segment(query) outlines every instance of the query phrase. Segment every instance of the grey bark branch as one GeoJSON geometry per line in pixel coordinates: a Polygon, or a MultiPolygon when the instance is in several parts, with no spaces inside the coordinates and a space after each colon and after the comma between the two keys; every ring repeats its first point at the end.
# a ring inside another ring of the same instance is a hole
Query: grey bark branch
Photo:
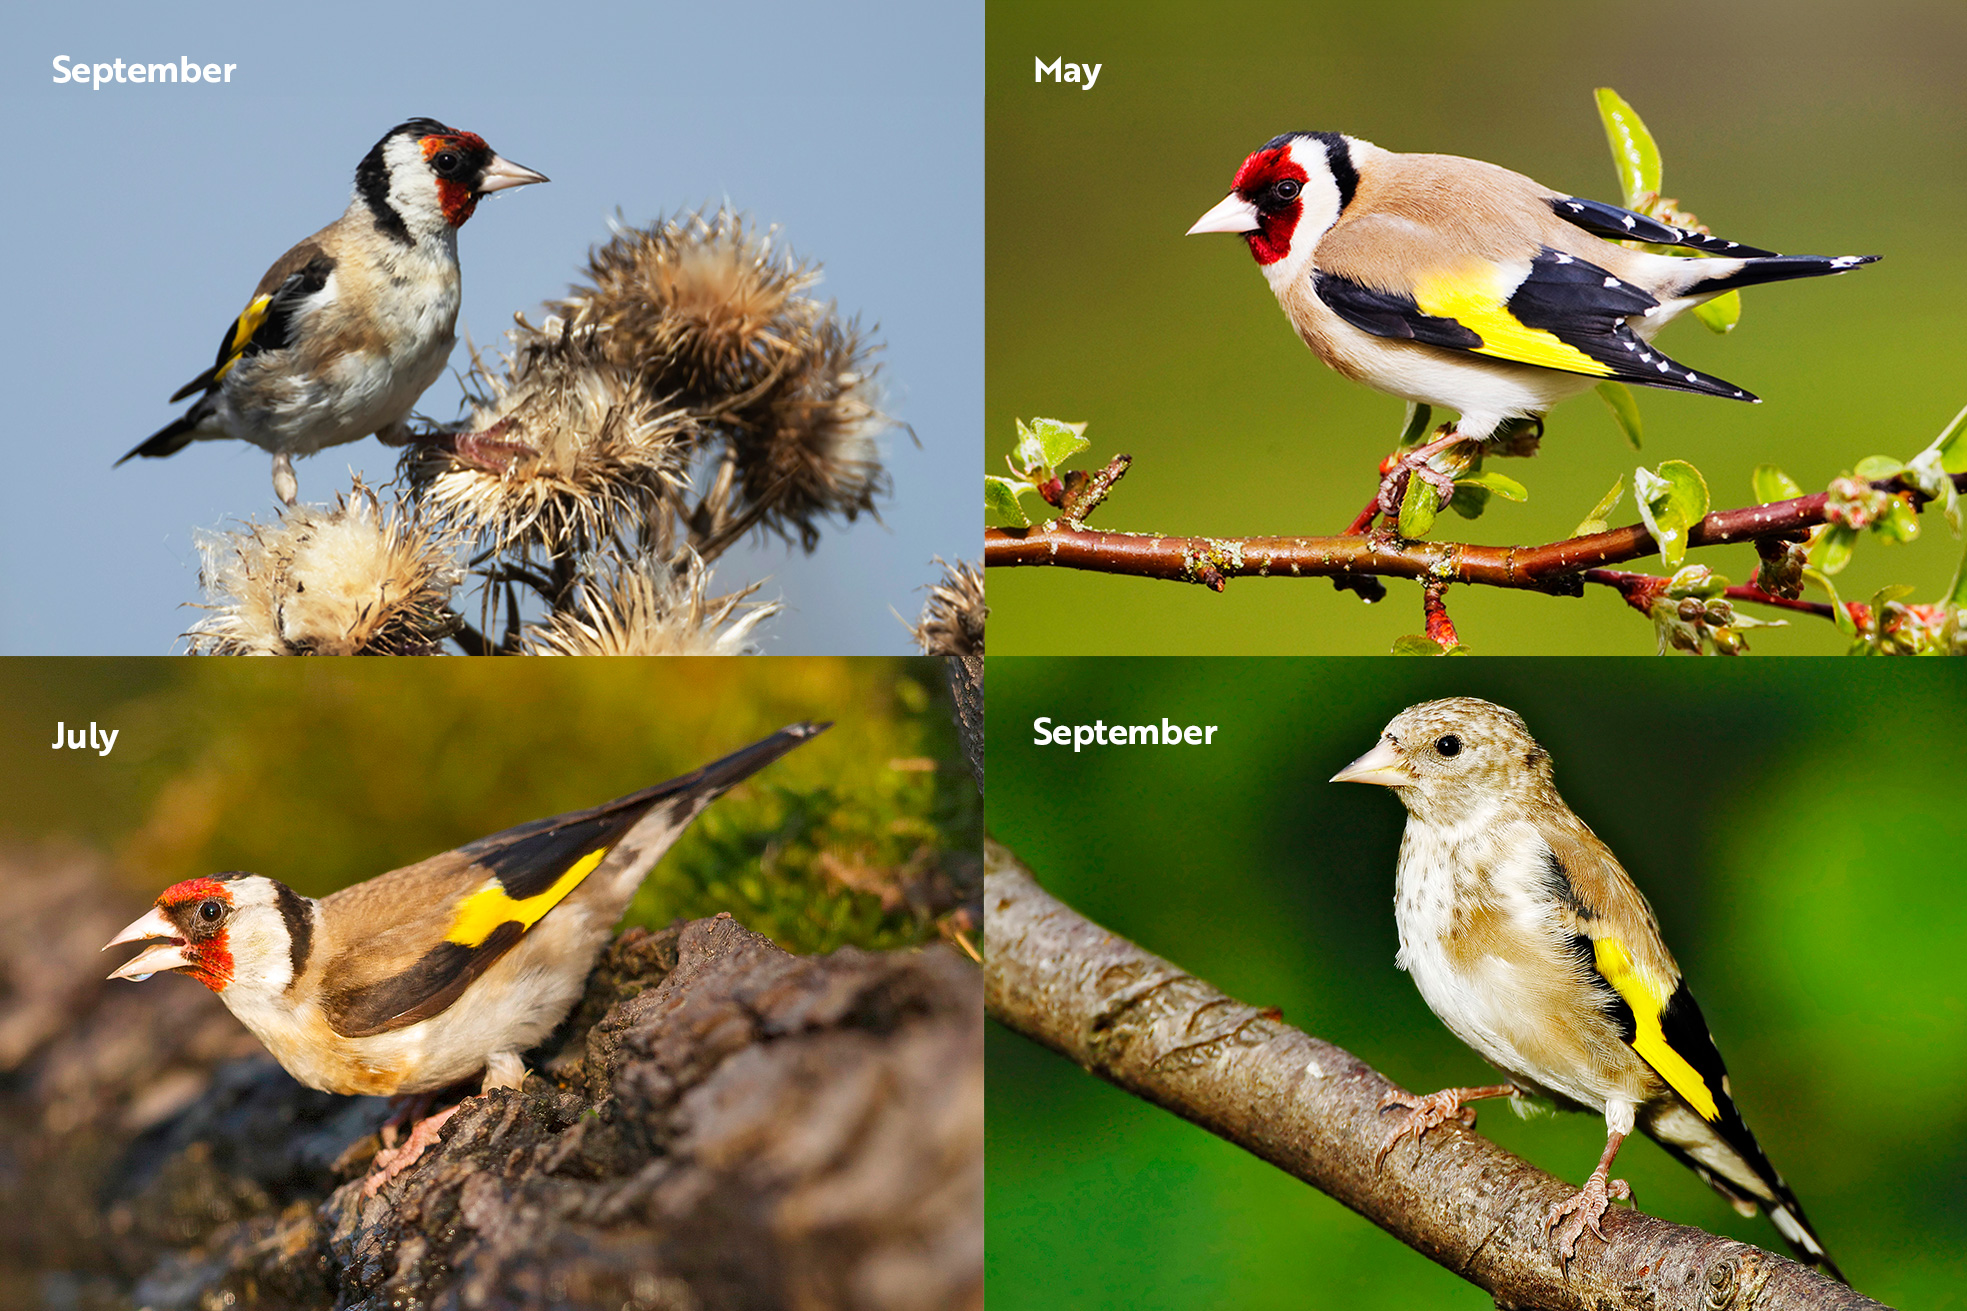
{"type": "Polygon", "coordinates": [[[1604,1245],[1587,1235],[1567,1269],[1544,1246],[1542,1217],[1576,1190],[1476,1133],[1451,1124],[1428,1132],[1418,1149],[1403,1141],[1376,1170],[1373,1155],[1401,1112],[1380,1113],[1381,1097],[1395,1086],[1355,1057],[1217,989],[1088,920],[1043,890],[1007,848],[986,839],[986,1008],[993,1018],[1098,1076],[1223,1138],[1330,1195],[1427,1257],[1492,1294],[1500,1307],[1569,1311],[1645,1308],[1649,1311],[1853,1311],[1882,1305],[1787,1258],[1619,1206],[1606,1216],[1604,1245]]]}

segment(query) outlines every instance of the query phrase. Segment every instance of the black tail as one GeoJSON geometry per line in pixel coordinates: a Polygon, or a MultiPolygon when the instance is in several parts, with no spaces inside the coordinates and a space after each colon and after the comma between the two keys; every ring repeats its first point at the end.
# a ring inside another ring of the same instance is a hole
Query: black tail
{"type": "Polygon", "coordinates": [[[1876,255],[1831,257],[1815,256],[1774,256],[1746,259],[1735,272],[1697,281],[1681,294],[1703,295],[1722,292],[1748,286],[1799,278],[1840,274],[1881,259],[1876,255]]]}
{"type": "Polygon", "coordinates": [[[196,430],[212,412],[212,407],[202,399],[183,416],[167,425],[119,458],[113,468],[135,457],[162,458],[174,454],[195,440],[196,430]]]}

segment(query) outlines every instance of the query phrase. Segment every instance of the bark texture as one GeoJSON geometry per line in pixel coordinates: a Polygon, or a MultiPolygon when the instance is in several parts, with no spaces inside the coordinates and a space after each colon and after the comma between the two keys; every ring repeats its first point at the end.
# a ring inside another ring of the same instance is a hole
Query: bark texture
{"type": "Polygon", "coordinates": [[[0,1227],[0,1305],[84,1311],[216,1311],[220,1308],[596,1308],[658,1311],[761,1307],[908,1310],[982,1307],[982,1023],[978,972],[950,947],[795,958],[725,916],[621,935],[601,960],[578,1011],[529,1060],[525,1086],[469,1099],[425,1157],[371,1200],[360,1189],[388,1103],[309,1092],[289,1078],[204,988],[177,976],[105,984],[100,944],[137,913],[92,856],[0,851],[0,870],[17,912],[0,921],[0,1197],[12,1222],[0,1227]]]}
{"type": "Polygon", "coordinates": [[[1856,1311],[1881,1305],[1784,1257],[1619,1206],[1607,1214],[1604,1245],[1586,1235],[1568,1267],[1544,1247],[1543,1216],[1576,1190],[1474,1132],[1453,1124],[1429,1131],[1418,1147],[1406,1140],[1376,1169],[1373,1156],[1395,1122],[1379,1103],[1395,1085],[1350,1054],[1240,1002],[1093,923],[1044,891],[1006,848],[987,839],[985,989],[990,1016],[1107,1080],[1208,1130],[1329,1194],[1424,1255],[1491,1293],[1499,1307],[1573,1311],[1802,1311],[1856,1311]]]}

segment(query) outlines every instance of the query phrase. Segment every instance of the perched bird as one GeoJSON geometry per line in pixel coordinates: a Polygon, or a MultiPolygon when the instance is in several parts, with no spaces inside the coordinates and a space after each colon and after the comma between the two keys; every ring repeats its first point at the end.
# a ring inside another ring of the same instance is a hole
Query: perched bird
{"type": "MultiPolygon", "coordinates": [[[[482,1090],[521,1085],[525,1072],[519,1055],[546,1037],[579,1002],[589,972],[648,871],[697,815],[720,794],[831,725],[802,721],[686,775],[598,806],[520,825],[314,900],[262,874],[227,873],[179,882],[107,946],[147,940],[142,952],[108,976],[140,980],[165,970],[183,971],[213,990],[291,1075],[309,1087],[335,1093],[385,1095],[431,1093],[483,1072],[482,1090]]],[[[434,1140],[454,1108],[420,1122],[404,1147],[379,1157],[371,1194],[434,1140]]]]}
{"type": "Polygon", "coordinates": [[[1507,419],[1540,418],[1554,405],[1607,379],[1752,402],[1758,399],[1740,387],[1688,368],[1652,347],[1653,336],[1673,317],[1721,293],[1759,283],[1846,272],[1878,256],[1783,256],[1678,228],[1613,205],[1566,195],[1497,165],[1454,156],[1397,153],[1330,131],[1279,135],[1243,161],[1228,195],[1188,231],[1242,234],[1299,336],[1337,373],[1395,396],[1456,412],[1456,428],[1410,453],[1401,464],[1414,469],[1455,442],[1488,440],[1507,419]],[[1618,245],[1623,239],[1688,248],[1701,256],[1660,255],[1618,245]]]}
{"type": "Polygon", "coordinates": [[[420,117],[396,126],[375,145],[357,167],[352,201],[340,219],[293,247],[266,272],[244,310],[224,333],[214,365],[171,396],[173,403],[198,393],[192,408],[117,460],[168,457],[195,440],[239,438],[272,452],[275,492],[289,505],[298,497],[292,458],[374,434],[397,445],[410,439],[404,421],[423,392],[440,376],[450,356],[461,295],[456,233],[487,194],[549,179],[500,157],[478,136],[420,117]]]}
{"type": "Polygon", "coordinates": [[[1515,712],[1472,697],[1414,705],[1390,721],[1376,746],[1332,779],[1394,787],[1409,813],[1399,857],[1395,899],[1400,967],[1410,972],[1426,1003],[1453,1033],[1508,1076],[1508,1084],[1388,1096],[1382,1107],[1406,1106],[1412,1113],[1381,1149],[1454,1118],[1472,1125],[1471,1099],[1522,1094],[1604,1114],[1609,1137],[1603,1156],[1580,1192],[1548,1213],[1545,1233],[1561,1224],[1557,1250],[1568,1261],[1586,1227],[1603,1240],[1601,1221],[1612,1197],[1630,1199],[1629,1185],[1608,1177],[1620,1145],[1637,1126],[1749,1216],[1763,1208],[1800,1258],[1843,1280],[1785,1181],[1763,1153],[1734,1104],[1724,1063],[1646,901],[1611,852],[1568,807],[1553,784],[1551,759],[1515,712]]]}

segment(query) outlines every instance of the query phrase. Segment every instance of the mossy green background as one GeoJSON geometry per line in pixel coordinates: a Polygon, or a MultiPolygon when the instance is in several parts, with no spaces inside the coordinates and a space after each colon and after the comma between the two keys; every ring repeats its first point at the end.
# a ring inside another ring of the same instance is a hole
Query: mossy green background
{"type": "Polygon", "coordinates": [[[0,835],[79,842],[111,854],[123,882],[146,898],[179,879],[216,870],[249,869],[315,896],[517,824],[602,802],[685,772],[799,719],[834,720],[834,727],[715,801],[650,874],[625,921],[654,926],[724,911],[795,951],[897,946],[934,935],[934,928],[827,878],[821,856],[864,867],[895,867],[921,850],[975,852],[982,805],[958,752],[940,660],[779,658],[463,661],[193,661],[154,659],[9,659],[0,669],[0,835]],[[51,749],[57,721],[120,730],[111,755],[51,749]]]}
{"type": "MultiPolygon", "coordinates": [[[[1555,409],[1540,456],[1493,464],[1530,488],[1527,505],[1497,504],[1475,524],[1447,515],[1435,535],[1489,543],[1540,543],[1567,537],[1617,477],[1629,490],[1614,523],[1633,523],[1632,467],[1685,458],[1704,471],[1717,507],[1748,504],[1753,467],[1771,461],[1814,490],[1868,454],[1914,455],[1967,400],[1967,252],[1960,216],[1967,211],[1967,6],[1935,0],[1736,0],[1674,15],[1551,0],[1492,3],[1146,3],[1068,6],[993,0],[988,9],[987,472],[1002,473],[1018,416],[1088,421],[1087,466],[1127,451],[1136,463],[1092,524],[1112,529],[1229,536],[1338,532],[1367,501],[1400,426],[1403,404],[1338,378],[1299,342],[1240,240],[1181,234],[1222,196],[1244,155],[1282,130],[1341,130],[1395,150],[1461,154],[1496,162],[1578,195],[1621,199],[1591,89],[1616,87],[1652,128],[1664,157],[1664,189],[1725,237],[1793,253],[1883,253],[1886,261],[1846,277],[1750,289],[1741,325],[1724,339],[1686,318],[1667,329],[1661,345],[1689,363],[1762,395],[1759,407],[1636,388],[1647,431],[1643,451],[1631,453],[1602,402],[1588,394],[1555,409]],[[1034,55],[1103,65],[1094,89],[1033,82],[1034,55]]],[[[1416,586],[1398,582],[1375,608],[1320,581],[1234,579],[1223,596],[1195,586],[1028,567],[991,571],[992,650],[1001,654],[1255,653],[1376,654],[1422,626],[1416,586]]],[[[1640,654],[1654,649],[1652,627],[1605,588],[1578,601],[1463,587],[1448,595],[1464,641],[1485,654],[1640,654]]],[[[1838,584],[1848,600],[1900,581],[1937,600],[1963,552],[1934,516],[1922,539],[1902,548],[1865,542],[1838,584]]],[[[1758,653],[1837,653],[1846,643],[1822,620],[1750,635],[1758,653]]],[[[1696,553],[1737,582],[1752,576],[1750,547],[1696,553]]]]}
{"type": "MultiPolygon", "coordinates": [[[[1394,960],[1393,872],[1405,811],[1384,789],[1326,783],[1406,705],[1444,695],[1479,695],[1517,709],[1552,755],[1565,799],[1615,851],[1652,903],[1726,1058],[1742,1113],[1859,1289],[1898,1308],[1967,1306],[1967,906],[1960,896],[1967,773],[1967,674],[1956,662],[1796,661],[1728,664],[1626,660],[991,659],[988,824],[1055,894],[1095,920],[1253,1004],[1280,1006],[1287,1021],[1345,1047],[1411,1090],[1491,1082],[1488,1068],[1434,1018],[1394,960]],[[1064,723],[1216,723],[1215,746],[1070,750],[1031,744],[1039,715],[1064,723]]],[[[988,1040],[989,1292],[996,1308],[1483,1308],[1490,1299],[1308,1186],[993,1024],[988,1040]]],[[[1767,1220],[1742,1218],[1650,1141],[1634,1139],[1617,1162],[1647,1212],[1785,1251],[1767,1220]]],[[[1561,1178],[1582,1182],[1603,1146],[1603,1120],[1573,1113],[1523,1120],[1496,1103],[1482,1108],[1479,1130],[1561,1178]]]]}

